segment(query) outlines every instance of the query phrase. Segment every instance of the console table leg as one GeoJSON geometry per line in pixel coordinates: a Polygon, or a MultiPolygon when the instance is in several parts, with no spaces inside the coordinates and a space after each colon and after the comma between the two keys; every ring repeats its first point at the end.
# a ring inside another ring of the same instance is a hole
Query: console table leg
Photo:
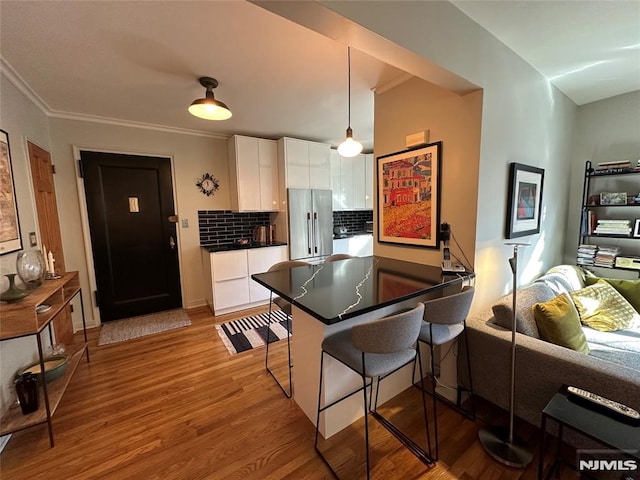
{"type": "Polygon", "coordinates": [[[78,292],[79,293],[81,312],[82,316],[83,332],[85,344],[85,351],[87,362],[91,361],[90,360],[90,356],[89,353],[87,333],[86,328],[86,324],[84,308],[82,293],[81,287],[78,292]]]}
{"type": "MultiPolygon", "coordinates": [[[[45,379],[45,373],[44,358],[42,344],[42,340],[40,334],[36,335],[37,341],[38,352],[40,364],[40,369],[42,381],[43,393],[45,403],[45,407],[47,420],[48,430],[50,442],[50,446],[53,447],[54,443],[51,415],[48,393],[47,388],[47,383],[45,379]]],[[[49,327],[49,332],[51,336],[50,325],[49,327]]]]}

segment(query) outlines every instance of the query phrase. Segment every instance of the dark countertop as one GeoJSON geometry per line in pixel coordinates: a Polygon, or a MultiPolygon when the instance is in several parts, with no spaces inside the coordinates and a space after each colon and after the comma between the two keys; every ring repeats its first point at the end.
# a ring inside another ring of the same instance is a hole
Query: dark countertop
{"type": "Polygon", "coordinates": [[[251,278],[324,323],[328,325],[431,292],[435,292],[464,279],[474,277],[473,273],[443,275],[440,267],[431,266],[376,256],[368,256],[315,265],[296,267],[291,269],[257,274],[253,274],[251,278]]]}
{"type": "Polygon", "coordinates": [[[341,235],[334,234],[333,238],[336,239],[351,238],[349,237],[368,235],[373,236],[373,232],[359,231],[352,231],[354,232],[349,232],[345,234],[341,235]]]}
{"type": "Polygon", "coordinates": [[[212,253],[236,250],[246,249],[261,248],[279,246],[285,246],[288,244],[285,242],[275,242],[267,244],[254,243],[250,242],[246,244],[233,243],[216,245],[201,245],[201,249],[202,248],[212,253]]]}

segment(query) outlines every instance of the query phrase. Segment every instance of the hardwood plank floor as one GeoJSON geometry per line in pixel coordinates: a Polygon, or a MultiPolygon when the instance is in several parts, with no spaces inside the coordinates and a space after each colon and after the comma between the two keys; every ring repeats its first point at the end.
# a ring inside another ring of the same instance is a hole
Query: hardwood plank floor
{"type": "MultiPolygon", "coordinates": [[[[314,450],[314,427],[293,401],[286,398],[264,369],[264,348],[230,356],[212,325],[252,312],[214,317],[206,307],[188,311],[192,326],[108,346],[97,347],[98,329],[90,331],[91,364],[82,361],[53,419],[55,447],[49,448],[46,424],[15,433],[0,457],[0,479],[65,479],[74,480],[135,478],[140,479],[314,479],[333,478],[314,450]]],[[[480,405],[478,412],[480,420],[470,421],[443,404],[439,404],[440,460],[434,467],[426,467],[370,416],[372,479],[536,479],[538,432],[525,424],[519,432],[537,455],[527,470],[512,469],[495,462],[484,451],[477,439],[477,432],[484,424],[505,421],[505,416],[488,405],[480,405]]],[[[320,445],[343,479],[364,478],[364,425],[362,419],[320,445]]],[[[424,442],[418,389],[409,389],[380,410],[387,416],[397,416],[394,421],[408,429],[417,440],[424,442]]],[[[285,342],[279,342],[274,349],[283,375],[286,371],[285,342]]],[[[576,478],[564,470],[562,478],[576,478]]]]}

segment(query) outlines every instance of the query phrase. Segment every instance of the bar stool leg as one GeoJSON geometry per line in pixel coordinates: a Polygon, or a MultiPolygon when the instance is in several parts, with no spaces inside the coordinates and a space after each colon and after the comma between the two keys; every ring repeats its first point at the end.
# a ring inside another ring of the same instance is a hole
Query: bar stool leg
{"type": "MultiPolygon", "coordinates": [[[[435,362],[434,358],[434,354],[433,341],[429,343],[430,349],[431,370],[432,386],[432,398],[434,421],[434,430],[435,452],[434,461],[437,461],[439,457],[438,438],[437,415],[436,382],[435,362]]],[[[432,324],[430,324],[430,338],[433,339],[433,335],[432,324]]]]}

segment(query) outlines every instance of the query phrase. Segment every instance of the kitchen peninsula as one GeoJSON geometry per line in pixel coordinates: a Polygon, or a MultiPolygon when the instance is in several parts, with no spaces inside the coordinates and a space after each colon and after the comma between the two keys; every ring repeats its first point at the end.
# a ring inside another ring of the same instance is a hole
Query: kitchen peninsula
{"type": "MultiPolygon", "coordinates": [[[[255,274],[250,278],[292,303],[293,332],[292,342],[293,370],[293,398],[315,425],[321,344],[326,336],[349,328],[355,324],[373,320],[414,305],[418,302],[459,291],[462,285],[474,278],[474,273],[457,274],[443,276],[441,268],[376,256],[368,256],[315,265],[297,267],[287,270],[255,274]]],[[[323,389],[323,403],[328,403],[349,391],[360,382],[360,377],[332,359],[326,359],[324,366],[325,378],[333,379],[323,389]]],[[[335,407],[321,420],[320,431],[326,439],[363,415],[361,401],[355,396],[335,407]]],[[[410,365],[383,382],[380,388],[380,404],[391,398],[411,385],[412,366],[410,365]]]]}

